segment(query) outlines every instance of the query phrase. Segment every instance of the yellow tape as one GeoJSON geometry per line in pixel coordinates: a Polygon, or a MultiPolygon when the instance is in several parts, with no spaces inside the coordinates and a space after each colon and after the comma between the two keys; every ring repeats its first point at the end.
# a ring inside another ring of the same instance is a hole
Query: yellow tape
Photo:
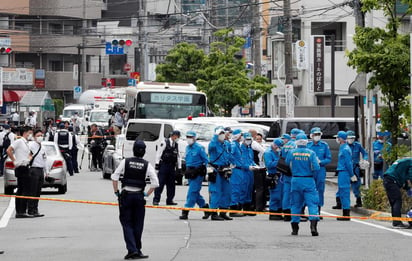
{"type": "MultiPolygon", "coordinates": [[[[197,208],[174,207],[172,206],[165,206],[145,205],[146,208],[158,209],[177,210],[199,211],[202,212],[215,212],[238,213],[244,214],[269,215],[294,216],[316,217],[331,218],[341,218],[365,220],[395,221],[412,221],[412,218],[390,217],[378,217],[382,213],[380,212],[375,213],[370,216],[361,217],[357,216],[322,215],[311,215],[278,213],[268,212],[246,211],[237,210],[221,209],[197,208]]],[[[83,200],[60,199],[58,198],[36,197],[24,196],[10,195],[0,194],[0,197],[9,197],[31,199],[36,199],[40,200],[61,202],[70,203],[90,204],[99,205],[118,206],[118,203],[97,201],[83,200]]]]}

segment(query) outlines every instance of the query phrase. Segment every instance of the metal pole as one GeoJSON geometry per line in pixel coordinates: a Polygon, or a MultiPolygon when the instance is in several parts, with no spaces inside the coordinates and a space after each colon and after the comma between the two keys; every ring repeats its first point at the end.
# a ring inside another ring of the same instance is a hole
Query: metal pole
{"type": "Polygon", "coordinates": [[[285,84],[293,84],[292,58],[292,30],[291,9],[291,4],[290,0],[284,0],[284,5],[283,10],[284,8],[285,28],[284,32],[285,42],[284,40],[285,46],[285,52],[284,56],[285,60],[285,84]]]}
{"type": "Polygon", "coordinates": [[[331,117],[335,117],[335,105],[336,101],[335,94],[335,35],[331,35],[331,117]]]}
{"type": "MultiPolygon", "coordinates": [[[[83,26],[82,37],[82,61],[81,72],[82,70],[81,77],[81,85],[83,89],[83,91],[86,91],[87,90],[86,81],[86,73],[87,59],[85,51],[86,41],[86,31],[87,27],[86,12],[86,0],[83,0],[83,23],[82,28],[83,26]]],[[[80,74],[79,77],[80,79],[80,74]]]]}

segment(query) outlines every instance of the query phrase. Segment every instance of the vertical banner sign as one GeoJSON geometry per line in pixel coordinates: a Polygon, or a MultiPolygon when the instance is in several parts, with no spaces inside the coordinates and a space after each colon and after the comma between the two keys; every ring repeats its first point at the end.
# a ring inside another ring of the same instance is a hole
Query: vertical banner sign
{"type": "Polygon", "coordinates": [[[0,96],[0,107],[4,106],[3,105],[3,68],[1,66],[0,69],[0,93],[2,93],[0,96]]]}
{"type": "Polygon", "coordinates": [[[313,74],[314,92],[324,92],[324,81],[325,77],[324,62],[325,54],[324,50],[325,42],[325,37],[323,36],[314,36],[313,39],[313,46],[314,50],[313,55],[314,55],[313,60],[313,74]]]}
{"type": "Polygon", "coordinates": [[[293,118],[294,116],[294,105],[295,107],[294,100],[294,96],[293,85],[291,84],[286,84],[285,88],[286,106],[286,118],[293,118]]]}
{"type": "Polygon", "coordinates": [[[295,51],[297,64],[297,69],[302,70],[307,70],[308,68],[308,57],[309,59],[308,50],[308,46],[306,42],[302,40],[300,40],[295,43],[296,47],[296,53],[295,51]]]}

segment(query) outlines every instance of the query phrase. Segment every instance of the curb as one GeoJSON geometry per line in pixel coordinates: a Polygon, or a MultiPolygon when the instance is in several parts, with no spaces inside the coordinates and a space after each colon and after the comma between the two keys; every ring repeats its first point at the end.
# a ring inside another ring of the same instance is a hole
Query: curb
{"type": "MultiPolygon", "coordinates": [[[[391,217],[391,213],[387,212],[377,211],[372,209],[368,209],[361,207],[351,207],[351,211],[353,211],[353,212],[363,216],[379,216],[377,215],[384,217],[391,217]]],[[[326,178],[325,182],[328,186],[329,185],[337,187],[337,178],[333,178],[326,178]]],[[[391,222],[389,221],[384,221],[387,222],[391,222]]]]}

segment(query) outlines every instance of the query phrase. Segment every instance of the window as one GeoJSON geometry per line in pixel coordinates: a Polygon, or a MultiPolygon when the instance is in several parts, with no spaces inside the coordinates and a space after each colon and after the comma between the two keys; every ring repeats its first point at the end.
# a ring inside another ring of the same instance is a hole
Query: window
{"type": "Polygon", "coordinates": [[[159,139],[160,130],[161,128],[161,124],[151,123],[130,123],[128,126],[126,135],[126,139],[129,140],[135,140],[137,139],[145,141],[154,141],[158,139],[159,139]]]}
{"type": "Polygon", "coordinates": [[[50,70],[53,71],[63,71],[63,65],[61,61],[50,61],[50,70]]]}
{"type": "Polygon", "coordinates": [[[170,133],[173,131],[173,127],[171,126],[172,125],[166,124],[164,126],[164,137],[169,137],[170,133]]]}

